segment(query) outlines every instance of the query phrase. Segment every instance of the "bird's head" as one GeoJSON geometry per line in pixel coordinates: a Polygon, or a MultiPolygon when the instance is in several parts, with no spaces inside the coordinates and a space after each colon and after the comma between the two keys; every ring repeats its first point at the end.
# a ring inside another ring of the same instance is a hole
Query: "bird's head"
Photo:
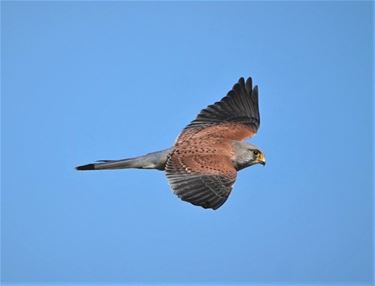
{"type": "Polygon", "coordinates": [[[262,164],[263,166],[266,164],[266,160],[264,155],[263,153],[257,146],[250,144],[240,142],[236,142],[234,145],[235,156],[234,157],[234,162],[233,162],[237,170],[240,170],[247,167],[257,164],[262,164]]]}

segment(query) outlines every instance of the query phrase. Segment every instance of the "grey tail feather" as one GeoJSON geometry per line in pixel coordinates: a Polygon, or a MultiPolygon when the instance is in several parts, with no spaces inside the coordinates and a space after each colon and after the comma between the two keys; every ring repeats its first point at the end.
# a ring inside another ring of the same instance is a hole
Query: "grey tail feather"
{"type": "Polygon", "coordinates": [[[95,164],[88,164],[86,165],[78,166],[77,165],[76,170],[95,170],[95,164]]]}
{"type": "Polygon", "coordinates": [[[172,151],[173,147],[172,148],[150,153],[143,156],[136,157],[127,159],[117,160],[100,160],[95,163],[79,166],[76,167],[77,170],[93,170],[116,169],[134,168],[143,169],[153,169],[164,170],[166,162],[168,158],[169,153],[172,151]]]}
{"type": "Polygon", "coordinates": [[[86,164],[87,165],[78,166],[77,165],[76,170],[95,170],[114,169],[133,168],[137,168],[137,160],[135,159],[126,159],[122,160],[99,160],[98,163],[86,164]]]}

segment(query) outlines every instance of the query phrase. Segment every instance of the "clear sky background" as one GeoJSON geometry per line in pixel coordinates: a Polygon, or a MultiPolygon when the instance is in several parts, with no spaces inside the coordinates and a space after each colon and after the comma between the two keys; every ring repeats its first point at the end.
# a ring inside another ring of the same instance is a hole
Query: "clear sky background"
{"type": "Polygon", "coordinates": [[[290,283],[370,282],[372,278],[373,236],[372,152],[373,8],[372,2],[184,2],[142,2],[1,2],[1,9],[1,85],[1,176],[2,282],[116,282],[205,283],[209,282],[290,283]],[[136,170],[77,172],[73,167],[100,159],[117,159],[139,155],[171,146],[181,129],[193,119],[201,109],[223,97],[240,76],[252,76],[260,91],[261,126],[257,135],[251,142],[259,146],[267,156],[267,167],[257,166],[241,171],[229,200],[217,211],[205,210],[183,202],[173,195],[162,172],[136,170]]]}

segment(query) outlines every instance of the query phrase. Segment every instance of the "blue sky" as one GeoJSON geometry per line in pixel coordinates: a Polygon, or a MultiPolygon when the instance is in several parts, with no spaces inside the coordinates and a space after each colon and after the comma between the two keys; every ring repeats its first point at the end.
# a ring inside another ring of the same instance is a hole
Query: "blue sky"
{"type": "Polygon", "coordinates": [[[373,4],[369,2],[141,2],[1,2],[1,9],[1,136],[1,204],[2,282],[124,283],[128,282],[245,283],[367,283],[372,279],[373,235],[373,151],[373,98],[373,4]],[[191,121],[201,109],[223,97],[240,76],[251,76],[260,89],[261,128],[251,143],[258,145],[267,156],[267,167],[257,166],[241,171],[229,200],[217,211],[204,210],[183,202],[173,195],[162,172],[134,170],[94,172],[76,172],[74,166],[100,159],[126,158],[169,147],[183,127],[191,121]]]}

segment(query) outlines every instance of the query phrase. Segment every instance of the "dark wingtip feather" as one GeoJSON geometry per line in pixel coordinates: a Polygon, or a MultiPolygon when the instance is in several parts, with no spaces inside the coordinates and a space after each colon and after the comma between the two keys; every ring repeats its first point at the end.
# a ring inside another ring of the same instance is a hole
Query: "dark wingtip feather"
{"type": "Polygon", "coordinates": [[[239,81],[237,82],[242,86],[244,86],[245,85],[245,81],[243,77],[240,77],[239,81]]]}
{"type": "Polygon", "coordinates": [[[95,170],[95,164],[88,164],[86,165],[78,166],[77,165],[76,170],[95,170]]]}
{"type": "Polygon", "coordinates": [[[252,89],[252,79],[253,78],[249,77],[248,78],[246,81],[245,86],[248,93],[251,93],[252,89]]]}

